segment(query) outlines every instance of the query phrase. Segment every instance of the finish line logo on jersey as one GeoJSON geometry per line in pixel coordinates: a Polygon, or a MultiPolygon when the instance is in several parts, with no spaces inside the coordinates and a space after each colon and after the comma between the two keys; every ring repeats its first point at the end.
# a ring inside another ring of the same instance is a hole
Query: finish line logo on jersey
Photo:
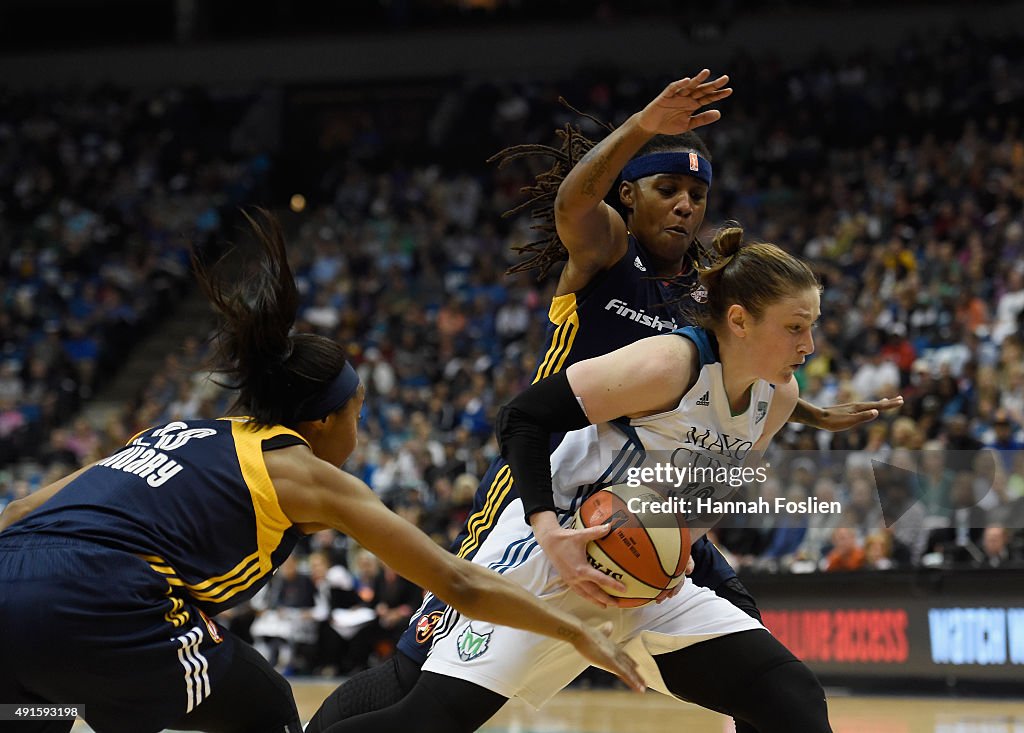
{"type": "Polygon", "coordinates": [[[666,330],[672,331],[678,328],[674,319],[670,320],[663,320],[656,316],[647,315],[643,310],[638,311],[629,307],[627,303],[619,299],[612,299],[605,305],[605,310],[609,310],[620,316],[649,327],[658,331],[666,330]]]}

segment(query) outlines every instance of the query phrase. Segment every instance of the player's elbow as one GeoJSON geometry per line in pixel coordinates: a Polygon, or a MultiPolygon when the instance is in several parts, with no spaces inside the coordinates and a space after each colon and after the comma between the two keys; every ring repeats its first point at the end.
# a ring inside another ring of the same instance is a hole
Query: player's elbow
{"type": "Polygon", "coordinates": [[[553,207],[556,226],[570,224],[583,215],[593,209],[593,202],[580,196],[567,192],[566,186],[562,185],[557,191],[553,207]]]}
{"type": "Polygon", "coordinates": [[[31,508],[24,498],[10,502],[0,513],[0,532],[26,516],[30,511],[31,508]]]}

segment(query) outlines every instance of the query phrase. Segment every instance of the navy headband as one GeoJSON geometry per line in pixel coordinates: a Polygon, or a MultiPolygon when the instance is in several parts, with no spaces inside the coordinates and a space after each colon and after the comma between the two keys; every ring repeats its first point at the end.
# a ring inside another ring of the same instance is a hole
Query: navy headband
{"type": "Polygon", "coordinates": [[[354,395],[360,383],[358,375],[354,368],[347,361],[339,374],[320,392],[313,395],[301,406],[295,418],[296,422],[319,420],[335,412],[354,395]]]}
{"type": "Polygon", "coordinates": [[[710,187],[712,178],[712,167],[709,161],[694,152],[689,152],[671,151],[673,152],[658,152],[645,155],[630,160],[623,169],[621,175],[622,180],[631,182],[646,177],[657,174],[683,174],[692,176],[704,182],[710,187]]]}

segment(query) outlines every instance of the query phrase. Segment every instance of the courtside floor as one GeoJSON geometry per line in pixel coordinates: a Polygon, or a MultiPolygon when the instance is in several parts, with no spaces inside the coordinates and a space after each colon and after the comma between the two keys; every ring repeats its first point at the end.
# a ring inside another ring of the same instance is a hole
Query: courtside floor
{"type": "MultiPolygon", "coordinates": [[[[650,692],[640,695],[624,691],[590,690],[567,690],[558,695],[539,712],[517,700],[511,702],[482,729],[488,733],[679,733],[728,733],[733,730],[731,722],[721,715],[650,692]]],[[[835,733],[1024,733],[1024,692],[1019,700],[964,699],[916,697],[878,697],[844,696],[829,692],[830,718],[835,733]]],[[[335,685],[321,680],[292,679],[300,711],[306,720],[335,685]]],[[[74,726],[74,733],[86,733],[92,729],[80,721],[74,726]]]]}

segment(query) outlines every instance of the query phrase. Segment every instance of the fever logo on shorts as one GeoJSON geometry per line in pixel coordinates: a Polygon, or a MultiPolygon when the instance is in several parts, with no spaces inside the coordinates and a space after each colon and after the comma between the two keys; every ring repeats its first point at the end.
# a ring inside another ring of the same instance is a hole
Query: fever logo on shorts
{"type": "Polygon", "coordinates": [[[470,661],[480,656],[486,652],[489,646],[490,632],[483,634],[479,634],[473,631],[471,625],[468,625],[466,629],[460,636],[458,640],[458,649],[460,658],[464,661],[470,661]]]}
{"type": "Polygon", "coordinates": [[[417,643],[422,644],[426,643],[432,636],[437,625],[443,614],[443,611],[433,611],[420,617],[416,624],[415,637],[417,643]]]}

